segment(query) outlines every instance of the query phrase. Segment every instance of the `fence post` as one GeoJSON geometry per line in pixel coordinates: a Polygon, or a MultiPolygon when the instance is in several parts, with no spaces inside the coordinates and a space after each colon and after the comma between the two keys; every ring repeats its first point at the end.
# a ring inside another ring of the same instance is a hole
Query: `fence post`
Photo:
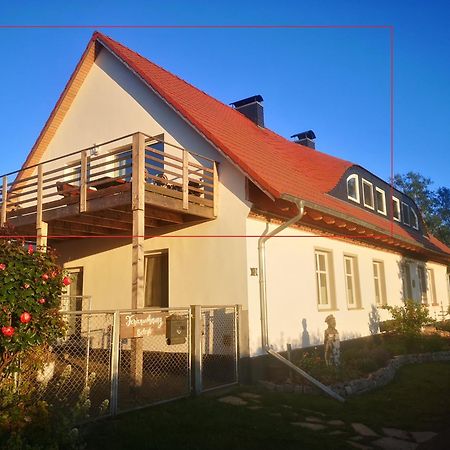
{"type": "Polygon", "coordinates": [[[48,224],[43,221],[43,196],[44,182],[43,165],[39,164],[37,171],[37,192],[36,215],[36,237],[37,235],[36,244],[37,248],[42,252],[46,252],[48,229],[48,224]]]}
{"type": "Polygon", "coordinates": [[[193,379],[192,377],[194,392],[195,395],[199,395],[202,391],[202,313],[200,305],[191,305],[190,309],[191,325],[191,367],[193,371],[193,379]]]}
{"type": "Polygon", "coordinates": [[[189,207],[189,201],[188,197],[189,193],[189,184],[188,157],[188,152],[185,150],[183,150],[182,157],[182,197],[183,209],[188,209],[189,207]]]}
{"type": "Polygon", "coordinates": [[[234,310],[234,315],[235,337],[235,381],[238,382],[240,381],[240,347],[241,331],[240,329],[241,325],[242,309],[242,305],[236,304],[234,310]]]}
{"type": "Polygon", "coordinates": [[[80,174],[80,196],[79,213],[86,212],[87,208],[87,194],[88,172],[87,168],[88,164],[88,155],[87,150],[81,151],[80,174]]]}
{"type": "Polygon", "coordinates": [[[112,341],[111,352],[111,362],[110,405],[110,411],[113,416],[117,414],[118,408],[118,386],[119,368],[120,346],[120,315],[119,311],[115,311],[113,317],[112,341]]]}
{"type": "Polygon", "coordinates": [[[5,225],[7,216],[7,187],[8,181],[7,176],[4,176],[3,179],[2,196],[1,217],[1,221],[0,225],[2,226],[5,225]]]}

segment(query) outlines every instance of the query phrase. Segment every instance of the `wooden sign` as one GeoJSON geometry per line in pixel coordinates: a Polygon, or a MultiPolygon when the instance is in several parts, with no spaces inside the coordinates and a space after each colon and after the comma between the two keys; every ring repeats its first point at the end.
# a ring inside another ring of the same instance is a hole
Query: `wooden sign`
{"type": "Polygon", "coordinates": [[[164,335],[166,330],[166,323],[167,313],[144,313],[134,314],[132,313],[121,315],[120,319],[120,338],[134,338],[158,335],[164,335]]]}

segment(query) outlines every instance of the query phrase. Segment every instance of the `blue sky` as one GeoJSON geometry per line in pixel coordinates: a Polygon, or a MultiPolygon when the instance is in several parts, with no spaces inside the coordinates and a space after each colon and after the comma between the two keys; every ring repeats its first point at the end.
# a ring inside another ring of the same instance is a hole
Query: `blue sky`
{"type": "MultiPolygon", "coordinates": [[[[384,179],[390,176],[390,80],[389,29],[156,29],[102,28],[98,25],[257,25],[393,25],[395,29],[395,172],[418,171],[434,180],[436,185],[450,185],[448,154],[450,147],[449,119],[450,115],[450,6],[445,1],[385,1],[371,2],[349,1],[260,1],[256,2],[144,1],[113,2],[100,0],[95,2],[78,1],[71,4],[53,1],[34,2],[18,7],[12,3],[0,5],[1,25],[92,25],[222,101],[228,103],[255,94],[264,96],[266,126],[286,137],[308,129],[316,131],[318,149],[362,165],[384,179]]],[[[95,28],[71,29],[4,29],[0,31],[0,47],[3,69],[0,73],[0,97],[2,101],[0,128],[3,144],[0,173],[18,169],[32,146],[95,28]]]]}

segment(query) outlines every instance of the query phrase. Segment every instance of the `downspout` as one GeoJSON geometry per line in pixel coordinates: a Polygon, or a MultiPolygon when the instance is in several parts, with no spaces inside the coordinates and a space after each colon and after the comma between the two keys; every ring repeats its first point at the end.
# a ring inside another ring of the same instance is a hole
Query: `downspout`
{"type": "Polygon", "coordinates": [[[344,398],[339,395],[328,387],[310,375],[270,348],[269,344],[268,329],[268,319],[265,258],[265,245],[268,240],[281,232],[288,227],[301,220],[304,214],[304,202],[298,198],[287,194],[282,194],[281,198],[295,204],[298,208],[298,212],[295,216],[279,226],[272,231],[265,234],[261,235],[258,241],[258,260],[259,286],[260,302],[261,324],[261,340],[264,351],[299,374],[313,384],[330,396],[339,401],[344,402],[344,398]]]}

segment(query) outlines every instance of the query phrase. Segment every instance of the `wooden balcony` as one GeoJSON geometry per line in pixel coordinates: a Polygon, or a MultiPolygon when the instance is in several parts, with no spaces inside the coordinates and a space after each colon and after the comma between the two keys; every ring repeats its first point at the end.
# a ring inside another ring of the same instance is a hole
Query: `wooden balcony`
{"type": "Polygon", "coordinates": [[[80,236],[129,236],[135,233],[134,223],[138,216],[143,223],[139,228],[147,235],[155,234],[155,228],[171,225],[183,227],[195,222],[214,219],[217,215],[217,163],[210,159],[142,133],[136,133],[53,159],[4,175],[1,196],[1,226],[8,222],[21,235],[34,236],[44,245],[42,240],[46,235],[59,239],[80,236]],[[143,211],[143,214],[134,215],[134,211],[143,211]]]}

